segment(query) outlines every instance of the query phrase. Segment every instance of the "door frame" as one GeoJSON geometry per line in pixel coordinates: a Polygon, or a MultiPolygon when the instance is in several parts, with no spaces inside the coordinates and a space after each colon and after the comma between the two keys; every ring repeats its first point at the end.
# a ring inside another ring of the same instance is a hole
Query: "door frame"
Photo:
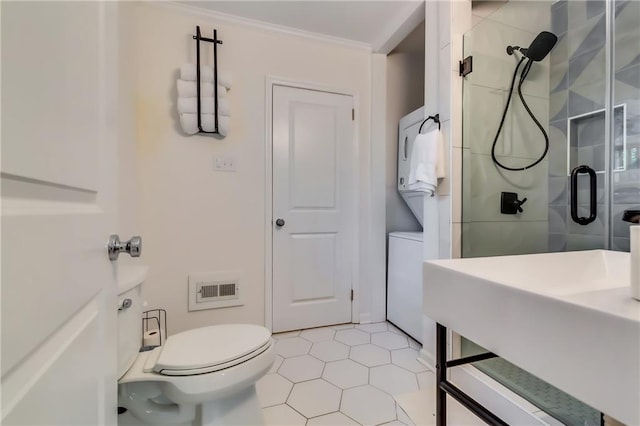
{"type": "MultiPolygon", "coordinates": [[[[300,89],[320,91],[341,95],[351,96],[353,101],[353,108],[359,112],[359,98],[357,92],[308,82],[277,77],[267,75],[265,89],[265,211],[265,220],[264,224],[265,236],[265,327],[272,331],[273,327],[273,193],[273,120],[273,86],[282,86],[300,89]]],[[[352,253],[353,258],[351,276],[351,287],[354,295],[351,305],[351,321],[357,323],[359,316],[359,259],[360,249],[359,244],[360,232],[357,219],[359,201],[357,196],[360,185],[360,171],[358,156],[360,146],[358,133],[359,125],[359,117],[357,113],[352,123],[353,127],[351,146],[353,163],[352,172],[354,193],[352,199],[352,213],[350,221],[353,230],[352,253]]]]}

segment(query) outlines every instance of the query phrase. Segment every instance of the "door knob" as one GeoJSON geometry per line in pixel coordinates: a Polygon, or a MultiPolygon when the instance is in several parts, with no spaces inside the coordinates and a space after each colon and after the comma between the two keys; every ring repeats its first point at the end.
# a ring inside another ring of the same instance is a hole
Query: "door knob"
{"type": "Polygon", "coordinates": [[[278,218],[275,222],[276,226],[278,227],[282,227],[286,224],[285,223],[284,219],[280,218],[278,218]]]}
{"type": "Polygon", "coordinates": [[[130,240],[125,242],[121,242],[117,234],[114,234],[109,237],[109,241],[107,247],[108,254],[111,261],[117,260],[120,253],[124,252],[128,253],[131,257],[140,257],[141,253],[142,240],[140,236],[133,236],[130,240]]]}

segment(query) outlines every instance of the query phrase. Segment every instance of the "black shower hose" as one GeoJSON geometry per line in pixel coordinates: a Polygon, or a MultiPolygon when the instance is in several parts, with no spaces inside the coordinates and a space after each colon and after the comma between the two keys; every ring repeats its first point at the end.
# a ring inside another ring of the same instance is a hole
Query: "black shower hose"
{"type": "Polygon", "coordinates": [[[549,138],[546,132],[529,107],[525,100],[521,90],[523,84],[531,68],[533,62],[530,58],[522,70],[518,86],[518,94],[520,99],[528,114],[543,134],[545,141],[545,149],[541,156],[534,162],[526,166],[518,168],[512,168],[500,163],[495,154],[496,145],[501,131],[504,124],[512,96],[518,70],[527,57],[523,56],[518,63],[514,71],[508,97],[499,126],[492,145],[491,153],[493,162],[498,166],[506,170],[513,171],[523,171],[531,168],[540,163],[545,157],[549,148],[549,138]]]}

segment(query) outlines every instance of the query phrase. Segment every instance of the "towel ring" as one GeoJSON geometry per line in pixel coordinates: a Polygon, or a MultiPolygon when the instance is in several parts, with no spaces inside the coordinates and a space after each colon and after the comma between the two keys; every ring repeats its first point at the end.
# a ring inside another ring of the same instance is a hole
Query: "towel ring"
{"type": "Polygon", "coordinates": [[[435,114],[434,116],[429,116],[424,120],[420,126],[418,134],[419,133],[421,133],[422,129],[422,128],[427,121],[432,120],[436,123],[438,124],[438,128],[440,131],[441,127],[441,123],[439,118],[439,114],[435,114]]]}

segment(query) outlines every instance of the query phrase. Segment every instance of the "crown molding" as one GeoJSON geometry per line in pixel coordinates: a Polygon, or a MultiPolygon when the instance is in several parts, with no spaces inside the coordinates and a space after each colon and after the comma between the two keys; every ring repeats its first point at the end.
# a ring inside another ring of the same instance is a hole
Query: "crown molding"
{"type": "Polygon", "coordinates": [[[253,19],[211,10],[173,1],[159,1],[147,0],[149,1],[140,2],[146,5],[158,7],[193,16],[206,17],[230,24],[245,26],[307,39],[320,42],[337,45],[363,51],[372,52],[372,46],[367,43],[306,31],[253,19]]]}

